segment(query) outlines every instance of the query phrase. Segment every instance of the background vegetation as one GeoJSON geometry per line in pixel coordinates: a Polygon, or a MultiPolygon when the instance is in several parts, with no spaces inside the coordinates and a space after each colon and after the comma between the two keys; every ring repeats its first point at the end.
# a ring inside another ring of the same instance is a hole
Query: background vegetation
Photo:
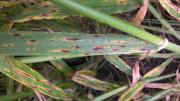
{"type": "Polygon", "coordinates": [[[87,101],[156,101],[179,101],[179,93],[180,89],[179,85],[180,47],[180,11],[180,0],[0,0],[0,73],[0,101],[87,101]]]}

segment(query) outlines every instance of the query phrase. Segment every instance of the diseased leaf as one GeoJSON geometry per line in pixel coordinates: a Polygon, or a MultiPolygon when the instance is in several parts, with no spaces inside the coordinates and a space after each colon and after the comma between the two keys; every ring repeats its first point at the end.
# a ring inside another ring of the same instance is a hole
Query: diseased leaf
{"type": "Polygon", "coordinates": [[[124,92],[118,100],[119,101],[129,101],[140,91],[144,88],[145,83],[143,82],[137,82],[134,86],[130,87],[126,92],[125,90],[125,94],[124,92]]]}
{"type": "Polygon", "coordinates": [[[28,87],[41,93],[52,97],[58,99],[67,99],[71,97],[62,90],[62,89],[57,87],[44,78],[42,75],[32,69],[28,66],[24,64],[17,60],[15,60],[12,58],[5,56],[0,56],[0,72],[1,72],[7,76],[23,84],[28,87]],[[13,70],[11,69],[12,67],[13,69],[13,70]]]}
{"type": "Polygon", "coordinates": [[[168,89],[166,90],[160,91],[157,93],[156,93],[152,96],[149,98],[143,100],[145,101],[156,101],[166,96],[174,93],[173,90],[174,89],[168,89]]]}
{"type": "MultiPolygon", "coordinates": [[[[76,13],[75,13],[70,10],[67,9],[62,6],[59,8],[55,5],[53,3],[46,1],[48,2],[43,2],[37,5],[31,6],[33,7],[29,7],[25,9],[24,8],[24,13],[21,14],[17,16],[16,15],[15,22],[23,22],[32,20],[49,19],[55,19],[64,18],[68,16],[81,15],[76,13]]],[[[95,9],[109,14],[113,14],[125,12],[131,11],[137,9],[139,6],[138,2],[135,0],[128,0],[128,2],[122,3],[121,3],[116,0],[73,0],[80,3],[82,3],[81,4],[89,6],[95,9]]]]}
{"type": "Polygon", "coordinates": [[[139,53],[143,53],[147,51],[148,50],[152,51],[157,49],[157,46],[150,44],[131,37],[123,35],[111,34],[103,34],[99,35],[91,34],[76,33],[58,32],[46,33],[48,32],[9,32],[11,33],[5,32],[0,32],[0,54],[3,55],[25,56],[38,56],[47,55],[45,56],[52,55],[61,55],[63,59],[64,58],[71,57],[88,56],[97,55],[118,54],[124,54],[139,53]]]}
{"type": "Polygon", "coordinates": [[[114,89],[120,87],[119,85],[103,81],[96,79],[93,77],[95,74],[93,71],[87,70],[84,70],[76,72],[72,78],[73,81],[78,83],[87,87],[89,87],[96,90],[105,91],[109,91],[114,89]]]}
{"type": "Polygon", "coordinates": [[[19,31],[38,31],[47,30],[49,32],[53,31],[54,32],[62,32],[60,31],[67,32],[81,32],[79,31],[83,28],[80,28],[78,24],[70,23],[72,22],[60,19],[54,19],[50,20],[41,20],[28,22],[15,24],[17,25],[13,27],[15,28],[13,29],[17,29],[19,31]]]}
{"type": "Polygon", "coordinates": [[[159,66],[156,67],[151,70],[144,75],[143,78],[147,78],[159,76],[165,69],[167,66],[168,65],[170,64],[173,59],[174,58],[170,58],[168,59],[159,66]]]}
{"type": "Polygon", "coordinates": [[[177,84],[163,83],[149,83],[145,85],[145,87],[150,88],[164,89],[169,89],[180,86],[177,84]]]}
{"type": "Polygon", "coordinates": [[[148,56],[149,52],[145,52],[143,55],[138,58],[138,61],[137,59],[133,67],[132,76],[132,81],[131,86],[135,85],[139,80],[141,75],[140,74],[140,65],[139,67],[140,61],[144,59],[148,56]]]}
{"type": "Polygon", "coordinates": [[[179,20],[180,20],[180,8],[179,4],[177,5],[173,4],[171,1],[172,0],[159,0],[160,3],[163,8],[171,15],[175,18],[179,20]]]}

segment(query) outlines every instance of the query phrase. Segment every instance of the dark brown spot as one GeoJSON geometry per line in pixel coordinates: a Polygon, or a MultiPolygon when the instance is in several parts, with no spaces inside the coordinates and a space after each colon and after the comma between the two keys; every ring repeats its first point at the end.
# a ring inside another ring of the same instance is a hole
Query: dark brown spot
{"type": "Polygon", "coordinates": [[[126,43],[126,41],[122,40],[113,40],[112,43],[115,44],[122,45],[126,43]]]}
{"type": "Polygon", "coordinates": [[[144,51],[148,51],[146,49],[142,48],[139,50],[144,51]]]}
{"type": "Polygon", "coordinates": [[[117,0],[117,3],[120,4],[125,4],[129,1],[127,0],[117,0]]]}
{"type": "Polygon", "coordinates": [[[28,40],[27,42],[29,45],[33,45],[37,44],[37,41],[33,39],[32,40],[28,40]]]}
{"type": "Polygon", "coordinates": [[[39,78],[38,80],[37,78],[36,81],[40,82],[39,78]]]}
{"type": "Polygon", "coordinates": [[[101,35],[95,34],[96,35],[92,35],[92,37],[103,37],[101,35]]]}
{"type": "Polygon", "coordinates": [[[72,48],[79,49],[80,49],[80,46],[72,46],[72,48]]]}
{"type": "Polygon", "coordinates": [[[22,36],[22,35],[18,33],[14,33],[13,36],[20,37],[18,36],[22,36]]]}
{"type": "Polygon", "coordinates": [[[49,12],[53,13],[57,11],[56,9],[53,9],[49,12]]]}
{"type": "Polygon", "coordinates": [[[53,8],[49,10],[48,13],[53,13],[57,12],[57,9],[53,8]]]}
{"type": "Polygon", "coordinates": [[[43,7],[48,8],[50,6],[48,5],[43,5],[43,7]]]}
{"type": "Polygon", "coordinates": [[[76,49],[80,49],[80,46],[75,46],[76,49]]]}
{"type": "Polygon", "coordinates": [[[31,87],[31,88],[36,89],[39,87],[34,85],[32,86],[31,87]]]}
{"type": "Polygon", "coordinates": [[[17,73],[19,73],[29,78],[33,79],[33,77],[29,74],[23,71],[16,69],[17,73]]]}
{"type": "Polygon", "coordinates": [[[30,40],[30,42],[34,43],[35,42],[37,41],[35,40],[30,40]]]}
{"type": "Polygon", "coordinates": [[[81,39],[78,38],[68,37],[70,38],[65,38],[64,41],[77,41],[81,39]]]}
{"type": "Polygon", "coordinates": [[[66,53],[71,51],[65,49],[61,49],[60,51],[66,53]]]}
{"type": "Polygon", "coordinates": [[[112,51],[119,51],[119,49],[117,48],[113,48],[112,51]]]}
{"type": "Polygon", "coordinates": [[[2,44],[2,47],[14,47],[14,44],[2,44]]]}
{"type": "Polygon", "coordinates": [[[97,46],[93,48],[94,51],[98,51],[104,48],[105,47],[99,46],[97,46]]]}
{"type": "Polygon", "coordinates": [[[48,14],[49,13],[45,13],[43,14],[42,15],[42,16],[46,16],[47,18],[48,14]]]}

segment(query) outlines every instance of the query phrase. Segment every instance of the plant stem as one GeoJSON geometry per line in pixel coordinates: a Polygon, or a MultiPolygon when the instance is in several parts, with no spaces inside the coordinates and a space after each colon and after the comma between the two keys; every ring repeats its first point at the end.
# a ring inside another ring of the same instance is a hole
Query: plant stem
{"type": "MultiPolygon", "coordinates": [[[[106,14],[95,10],[95,9],[90,8],[77,3],[72,0],[50,0],[53,2],[61,6],[62,6],[66,7],[77,12],[85,15],[86,16],[96,20],[102,23],[108,24],[110,26],[117,29],[127,33],[136,37],[144,40],[159,46],[163,46],[162,45],[164,42],[164,40],[156,36],[151,34],[152,33],[147,32],[142,29],[136,27],[128,22],[117,18],[106,14]]],[[[170,42],[169,42],[166,47],[166,49],[167,49],[174,52],[179,53],[180,53],[180,46],[177,45],[170,42]]]]}

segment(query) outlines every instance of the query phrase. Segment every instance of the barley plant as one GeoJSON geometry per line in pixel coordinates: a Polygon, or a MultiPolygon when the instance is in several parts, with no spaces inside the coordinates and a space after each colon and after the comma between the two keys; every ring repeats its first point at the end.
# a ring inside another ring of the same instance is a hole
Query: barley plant
{"type": "Polygon", "coordinates": [[[166,101],[180,101],[180,76],[179,72],[180,64],[180,4],[180,0],[0,0],[0,87],[0,101],[166,101]]]}

